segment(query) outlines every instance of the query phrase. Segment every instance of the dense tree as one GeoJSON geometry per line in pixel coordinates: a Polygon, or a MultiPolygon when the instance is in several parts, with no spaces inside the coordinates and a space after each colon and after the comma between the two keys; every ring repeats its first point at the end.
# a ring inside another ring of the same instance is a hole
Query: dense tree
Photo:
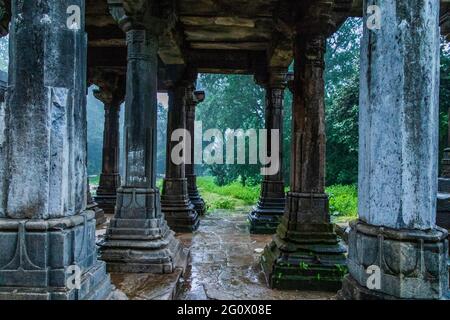
{"type": "MultiPolygon", "coordinates": [[[[362,32],[362,19],[350,18],[342,26],[327,42],[325,80],[326,86],[327,184],[352,184],[357,182],[358,158],[358,138],[359,70],[360,40],[362,32]]],[[[199,78],[200,85],[207,93],[207,99],[197,107],[197,120],[203,121],[203,129],[216,128],[224,132],[227,128],[236,129],[259,129],[264,127],[265,90],[256,84],[251,76],[201,74],[199,78]]],[[[103,105],[89,93],[88,100],[88,129],[89,175],[100,174],[104,116],[103,105]]],[[[260,165],[201,165],[198,171],[214,175],[218,184],[226,184],[238,178],[243,184],[254,184],[260,181],[260,165]]],[[[447,145],[448,111],[450,107],[450,45],[443,41],[441,59],[440,118],[440,153],[447,145]]],[[[284,140],[283,145],[285,181],[289,183],[291,133],[292,95],[286,89],[284,120],[284,140]]],[[[166,107],[158,105],[158,131],[157,174],[164,174],[167,113],[166,107]]],[[[0,41],[0,70],[7,70],[8,56],[8,39],[3,37],[0,41]]],[[[122,109],[120,130],[123,126],[123,111],[122,109]]],[[[210,143],[204,142],[205,147],[210,143]]]]}
{"type": "Polygon", "coordinates": [[[362,20],[357,18],[349,18],[338,31],[329,38],[327,42],[325,79],[326,85],[326,128],[327,138],[326,179],[327,185],[342,184],[351,184],[357,182],[358,166],[358,116],[359,94],[359,71],[360,41],[362,33],[362,20]]]}

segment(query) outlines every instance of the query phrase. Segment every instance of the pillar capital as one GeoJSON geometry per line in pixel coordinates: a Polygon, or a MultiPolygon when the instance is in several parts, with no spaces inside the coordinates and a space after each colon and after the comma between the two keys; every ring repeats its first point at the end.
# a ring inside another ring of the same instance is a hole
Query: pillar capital
{"type": "Polygon", "coordinates": [[[157,38],[174,25],[175,21],[174,15],[172,13],[173,9],[169,7],[165,7],[156,0],[108,0],[108,4],[109,10],[112,16],[117,22],[120,28],[125,32],[132,30],[146,30],[147,33],[157,38]]]}
{"type": "Polygon", "coordinates": [[[336,26],[333,16],[333,12],[334,0],[316,0],[312,5],[308,3],[308,8],[304,8],[305,3],[299,3],[296,8],[297,10],[296,14],[297,18],[296,21],[298,21],[295,26],[295,32],[297,36],[301,35],[303,37],[307,36],[322,35],[327,36],[336,26]]]}
{"type": "Polygon", "coordinates": [[[113,106],[120,106],[124,102],[125,98],[125,85],[126,78],[124,74],[121,74],[109,72],[98,72],[93,82],[98,86],[98,89],[94,90],[94,96],[99,100],[104,103],[106,109],[107,108],[113,106]]]}
{"type": "Polygon", "coordinates": [[[287,84],[287,68],[283,67],[269,67],[263,72],[259,72],[255,74],[254,79],[256,84],[267,89],[285,89],[287,84]]]}
{"type": "Polygon", "coordinates": [[[268,73],[269,73],[268,82],[268,86],[273,89],[285,89],[287,84],[287,68],[281,67],[270,67],[268,73]]]}

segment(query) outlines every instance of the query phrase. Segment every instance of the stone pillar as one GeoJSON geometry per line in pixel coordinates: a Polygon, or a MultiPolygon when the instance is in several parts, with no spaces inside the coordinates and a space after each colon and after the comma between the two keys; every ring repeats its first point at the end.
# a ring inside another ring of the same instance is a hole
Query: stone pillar
{"type": "Polygon", "coordinates": [[[292,142],[290,191],[287,196],[285,213],[272,243],[266,247],[261,262],[269,285],[274,288],[289,289],[326,290],[337,291],[341,286],[341,281],[345,271],[345,249],[340,243],[331,223],[328,208],[328,198],[325,192],[325,150],[326,140],[325,136],[324,73],[324,57],[326,40],[325,36],[312,29],[307,32],[301,29],[297,33],[295,40],[295,65],[292,142]]]}
{"type": "Polygon", "coordinates": [[[191,203],[194,205],[195,209],[199,215],[205,215],[207,210],[205,203],[200,194],[197,187],[197,178],[195,172],[195,163],[194,159],[195,143],[195,118],[196,108],[198,104],[204,100],[204,93],[202,90],[202,97],[199,101],[197,96],[196,98],[196,93],[200,93],[200,91],[195,91],[192,93],[195,99],[187,99],[186,104],[186,128],[190,134],[191,138],[191,149],[192,151],[190,164],[185,164],[185,172],[188,183],[188,192],[191,203]]]}
{"type": "Polygon", "coordinates": [[[3,104],[5,101],[5,95],[7,87],[7,76],[6,72],[0,71],[0,104],[3,104]]]}
{"type": "Polygon", "coordinates": [[[349,238],[348,266],[350,274],[345,279],[340,297],[352,299],[441,299],[448,289],[448,248],[447,231],[436,226],[436,208],[438,145],[438,122],[440,49],[439,30],[439,0],[426,0],[418,2],[406,0],[382,0],[382,12],[381,29],[370,31],[365,26],[362,43],[361,62],[359,173],[359,220],[352,223],[349,238]],[[379,270],[380,286],[372,290],[367,288],[369,282],[367,268],[371,267],[379,270]]]}
{"type": "MultiPolygon", "coordinates": [[[[176,83],[169,88],[169,103],[167,129],[166,160],[166,175],[163,182],[162,199],[162,210],[171,229],[177,232],[191,232],[196,230],[199,225],[199,218],[194,206],[189,199],[187,180],[185,176],[185,164],[175,164],[171,156],[173,148],[181,143],[177,141],[172,141],[172,134],[175,130],[182,129],[186,129],[186,105],[188,100],[192,100],[193,90],[193,81],[184,80],[176,83]]],[[[184,144],[190,141],[183,140],[184,144]]]]}
{"type": "Polygon", "coordinates": [[[286,87],[286,76],[287,70],[272,68],[269,73],[269,81],[265,84],[266,90],[265,126],[268,131],[267,148],[269,156],[271,154],[271,142],[272,144],[271,130],[279,130],[279,159],[280,167],[277,174],[269,176],[264,176],[261,187],[261,194],[257,205],[249,215],[250,227],[250,232],[257,234],[271,234],[275,233],[278,226],[284,213],[285,205],[285,197],[283,173],[282,165],[283,161],[283,113],[284,91],[286,87]]]}
{"type": "MultiPolygon", "coordinates": [[[[446,229],[450,231],[450,123],[449,123],[447,135],[447,146],[444,150],[443,156],[441,164],[441,173],[438,179],[437,211],[436,220],[437,225],[446,229]]],[[[448,111],[450,117],[450,107],[448,111]]]]}
{"type": "Polygon", "coordinates": [[[106,222],[106,218],[105,213],[103,209],[99,207],[98,203],[95,202],[90,191],[89,177],[87,180],[87,209],[95,212],[96,226],[100,225],[106,222]]]}
{"type": "Polygon", "coordinates": [[[161,209],[159,190],[156,187],[156,161],[157,91],[158,35],[153,33],[148,29],[137,28],[133,23],[121,24],[125,28],[128,50],[128,63],[125,108],[124,145],[125,160],[124,164],[125,174],[123,178],[122,185],[117,191],[117,201],[115,214],[105,236],[105,241],[101,246],[101,258],[107,262],[109,272],[133,272],[172,273],[176,267],[185,265],[186,257],[182,246],[168,226],[161,209]]]}
{"type": "Polygon", "coordinates": [[[114,214],[114,212],[117,196],[117,190],[120,186],[121,180],[119,170],[119,159],[120,155],[119,138],[119,124],[120,108],[125,96],[125,82],[122,75],[109,75],[108,79],[104,79],[104,83],[99,89],[94,92],[95,97],[104,103],[105,116],[103,140],[102,167],[102,172],[100,176],[100,180],[95,199],[99,206],[104,210],[106,214],[114,214]]]}
{"type": "Polygon", "coordinates": [[[11,55],[5,117],[0,122],[0,299],[107,299],[111,293],[111,285],[104,262],[98,261],[95,242],[95,219],[94,212],[86,210],[86,181],[87,177],[86,158],[87,129],[86,120],[86,51],[87,39],[84,29],[84,20],[78,28],[70,29],[66,26],[68,5],[77,5],[82,11],[80,16],[84,18],[84,0],[38,1],[25,1],[13,0],[12,5],[12,24],[10,38],[11,55]],[[75,273],[80,275],[81,285],[78,290],[71,279],[75,273]]]}

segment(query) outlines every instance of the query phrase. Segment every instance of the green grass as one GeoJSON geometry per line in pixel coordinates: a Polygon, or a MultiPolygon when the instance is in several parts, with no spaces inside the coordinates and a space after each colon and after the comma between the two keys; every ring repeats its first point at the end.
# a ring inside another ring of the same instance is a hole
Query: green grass
{"type": "Polygon", "coordinates": [[[235,210],[236,208],[243,207],[247,207],[253,205],[257,202],[260,192],[260,187],[258,186],[253,187],[249,186],[244,187],[238,182],[234,182],[225,186],[218,186],[214,181],[214,177],[197,177],[197,186],[207,206],[208,210],[221,209],[235,210]]]}
{"type": "Polygon", "coordinates": [[[214,177],[197,177],[197,185],[200,191],[205,191],[211,193],[236,199],[247,205],[252,205],[258,200],[260,193],[260,186],[247,186],[243,187],[241,183],[237,182],[237,181],[227,185],[223,186],[219,186],[214,183],[214,177]]]}
{"type": "Polygon", "coordinates": [[[351,220],[356,219],[358,215],[357,196],[357,189],[355,185],[334,185],[336,186],[331,186],[326,189],[326,193],[329,195],[329,199],[330,213],[336,222],[343,222],[351,220]]]}
{"type": "Polygon", "coordinates": [[[93,186],[97,187],[99,184],[99,182],[100,176],[90,176],[89,179],[89,183],[92,187],[93,186]]]}
{"type": "MultiPolygon", "coordinates": [[[[237,181],[224,186],[219,186],[214,182],[214,178],[209,176],[197,177],[197,185],[202,196],[206,203],[208,210],[223,209],[233,210],[244,207],[248,207],[256,204],[260,195],[260,186],[243,186],[237,181]]],[[[326,192],[329,196],[330,213],[335,222],[344,222],[357,218],[357,189],[355,185],[336,185],[326,188],[326,192]]],[[[90,184],[93,186],[98,185],[99,176],[90,178],[90,184]]],[[[157,184],[158,188],[162,189],[162,179],[158,179],[157,184]]]]}

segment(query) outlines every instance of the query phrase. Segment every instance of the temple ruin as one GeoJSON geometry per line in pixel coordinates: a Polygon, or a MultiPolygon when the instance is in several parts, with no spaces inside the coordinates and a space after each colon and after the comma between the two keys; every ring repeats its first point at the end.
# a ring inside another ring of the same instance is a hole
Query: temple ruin
{"type": "MultiPolygon", "coordinates": [[[[261,265],[269,287],[284,290],[330,290],[342,299],[442,299],[449,293],[448,231],[436,224],[438,181],[438,109],[440,36],[450,36],[450,3],[445,0],[389,0],[371,1],[353,0],[46,0],[38,1],[0,0],[0,37],[9,34],[10,56],[8,79],[0,72],[0,299],[111,299],[113,291],[109,272],[169,274],[186,265],[189,251],[175,236],[175,232],[195,232],[206,209],[197,187],[194,165],[173,164],[167,151],[166,174],[161,191],[156,187],[156,166],[157,92],[167,92],[169,96],[168,136],[176,129],[186,128],[194,135],[195,110],[207,94],[196,89],[196,80],[199,73],[251,74],[266,91],[266,129],[280,129],[282,125],[285,90],[291,90],[294,98],[293,107],[290,190],[286,195],[282,172],[264,178],[260,199],[249,216],[251,233],[276,233],[261,255],[261,265]],[[361,56],[359,188],[359,219],[351,224],[348,247],[344,246],[331,223],[325,186],[325,107],[324,60],[326,39],[336,31],[348,17],[369,17],[366,6],[370,3],[382,7],[381,29],[364,28],[361,56]],[[95,95],[105,106],[103,158],[99,189],[94,199],[88,200],[87,163],[86,87],[97,85],[95,95]],[[96,218],[101,220],[103,213],[114,214],[97,255],[95,239],[96,218]],[[382,276],[382,290],[371,290],[366,287],[367,267],[378,265],[382,276]],[[66,285],[73,265],[80,269],[81,289],[71,288],[66,285]],[[124,176],[119,174],[119,133],[124,137],[124,176]],[[81,19],[69,25],[70,6],[78,8],[81,19]],[[125,130],[119,130],[119,110],[125,102],[125,130]],[[294,74],[287,70],[294,60],[294,74]]],[[[168,139],[166,147],[169,151],[174,144],[168,139]]]]}

